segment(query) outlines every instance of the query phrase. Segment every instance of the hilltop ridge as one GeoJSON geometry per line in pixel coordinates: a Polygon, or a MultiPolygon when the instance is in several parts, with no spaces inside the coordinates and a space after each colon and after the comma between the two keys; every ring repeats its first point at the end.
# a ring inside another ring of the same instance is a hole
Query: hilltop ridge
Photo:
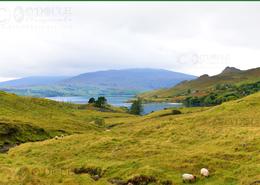
{"type": "Polygon", "coordinates": [[[221,73],[221,74],[234,73],[241,72],[243,71],[237,68],[233,67],[231,67],[227,66],[221,73]]]}
{"type": "Polygon", "coordinates": [[[244,84],[248,84],[257,83],[260,79],[260,68],[256,68],[247,70],[240,70],[236,68],[232,67],[227,67],[219,74],[213,76],[203,75],[193,80],[183,82],[176,85],[170,88],[164,89],[160,89],[153,91],[148,92],[138,95],[148,101],[166,101],[175,102],[181,101],[186,98],[190,96],[195,97],[199,97],[208,95],[208,94],[216,92],[216,88],[219,86],[224,86],[226,85],[231,87],[237,87],[244,84]]]}

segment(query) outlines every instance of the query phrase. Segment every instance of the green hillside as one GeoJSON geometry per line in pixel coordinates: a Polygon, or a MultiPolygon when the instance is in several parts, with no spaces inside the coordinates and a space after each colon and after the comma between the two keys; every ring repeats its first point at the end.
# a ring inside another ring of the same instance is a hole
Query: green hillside
{"type": "Polygon", "coordinates": [[[0,91],[0,139],[0,150],[5,145],[12,145],[22,143],[28,141],[34,141],[41,140],[53,137],[56,135],[68,135],[74,133],[83,133],[87,130],[95,131],[100,129],[98,125],[95,124],[95,120],[99,119],[103,119],[103,117],[118,116],[126,116],[122,110],[114,108],[107,109],[106,112],[101,113],[98,109],[82,105],[77,105],[66,103],[61,103],[45,99],[26,97],[22,97],[0,91]]]}
{"type": "Polygon", "coordinates": [[[99,112],[92,110],[79,110],[76,105],[62,104],[41,99],[32,99],[22,98],[7,94],[2,94],[0,104],[6,103],[0,110],[2,120],[22,121],[46,129],[46,131],[63,130],[71,134],[58,140],[52,139],[42,141],[25,143],[13,148],[7,154],[0,154],[0,184],[11,185],[29,184],[34,185],[54,185],[58,184],[73,185],[108,185],[112,182],[118,185],[130,182],[135,185],[154,184],[168,185],[173,184],[182,184],[181,173],[193,173],[199,177],[195,184],[202,185],[248,185],[260,180],[260,111],[260,92],[235,101],[231,101],[215,107],[180,108],[182,114],[172,115],[172,110],[164,110],[144,116],[133,116],[123,113],[99,112]],[[209,168],[211,175],[208,179],[199,176],[199,170],[203,167],[209,168]],[[98,127],[93,121],[92,116],[98,116],[104,120],[104,125],[98,127]],[[17,98],[15,101],[7,100],[17,98]]]}
{"type": "MultiPolygon", "coordinates": [[[[204,97],[212,93],[217,93],[224,97],[226,93],[232,93],[239,90],[236,89],[245,84],[250,84],[260,82],[260,68],[257,68],[243,71],[232,67],[228,67],[223,70],[223,72],[218,75],[213,76],[203,75],[198,78],[194,80],[189,81],[185,81],[171,88],[167,89],[161,89],[154,91],[147,92],[140,95],[139,96],[143,98],[147,101],[160,101],[179,102],[184,100],[188,97],[204,97]]],[[[237,96],[242,97],[238,94],[244,92],[235,92],[237,96]]]]}

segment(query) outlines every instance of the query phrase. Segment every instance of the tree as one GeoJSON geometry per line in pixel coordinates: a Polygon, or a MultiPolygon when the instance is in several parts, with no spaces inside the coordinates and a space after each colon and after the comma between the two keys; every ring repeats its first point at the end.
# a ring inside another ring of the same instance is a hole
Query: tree
{"type": "Polygon", "coordinates": [[[142,101],[139,97],[137,100],[134,100],[130,108],[130,113],[132,114],[141,115],[142,111],[143,113],[143,108],[142,101]]]}
{"type": "Polygon", "coordinates": [[[107,103],[107,99],[103,96],[99,97],[98,98],[95,102],[95,106],[100,108],[104,107],[107,103]]]}
{"type": "Polygon", "coordinates": [[[95,103],[95,98],[93,97],[91,97],[88,102],[90,104],[95,103]]]}

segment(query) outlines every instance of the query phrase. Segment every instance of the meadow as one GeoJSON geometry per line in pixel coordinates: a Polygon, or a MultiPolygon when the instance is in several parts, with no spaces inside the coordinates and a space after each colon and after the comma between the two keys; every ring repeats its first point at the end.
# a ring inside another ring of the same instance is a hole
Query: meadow
{"type": "Polygon", "coordinates": [[[183,184],[181,177],[182,173],[191,173],[199,177],[194,184],[203,185],[243,185],[258,184],[260,177],[260,92],[241,99],[227,102],[217,106],[209,107],[178,108],[182,113],[174,116],[171,109],[159,111],[143,116],[130,115],[119,110],[110,110],[102,111],[72,104],[60,103],[49,100],[34,98],[27,98],[5,93],[0,93],[0,125],[4,122],[6,126],[21,126],[30,125],[44,130],[45,135],[42,139],[38,133],[25,128],[26,135],[15,133],[11,139],[7,137],[2,129],[0,135],[5,142],[21,142],[6,153],[0,154],[0,184],[9,185],[54,185],[58,184],[75,185],[96,185],[123,184],[131,181],[134,185],[157,184],[165,185],[174,184],[183,184]],[[199,170],[203,167],[209,168],[210,178],[204,178],[199,175],[199,170]],[[54,139],[55,134],[61,137],[61,133],[66,137],[54,139]],[[35,139],[30,139],[29,135],[33,135],[35,139]],[[95,178],[97,174],[99,178],[95,178]]]}

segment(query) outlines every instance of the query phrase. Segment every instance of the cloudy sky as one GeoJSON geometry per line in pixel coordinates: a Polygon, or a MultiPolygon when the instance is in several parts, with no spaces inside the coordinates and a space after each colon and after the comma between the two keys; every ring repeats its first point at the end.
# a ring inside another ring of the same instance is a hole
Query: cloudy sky
{"type": "Polygon", "coordinates": [[[160,68],[197,75],[206,74],[213,75],[219,73],[225,66],[233,66],[243,69],[260,67],[260,2],[134,2],[54,2],[0,2],[0,81],[27,76],[68,75],[74,75],[90,71],[129,68],[160,68]]]}

